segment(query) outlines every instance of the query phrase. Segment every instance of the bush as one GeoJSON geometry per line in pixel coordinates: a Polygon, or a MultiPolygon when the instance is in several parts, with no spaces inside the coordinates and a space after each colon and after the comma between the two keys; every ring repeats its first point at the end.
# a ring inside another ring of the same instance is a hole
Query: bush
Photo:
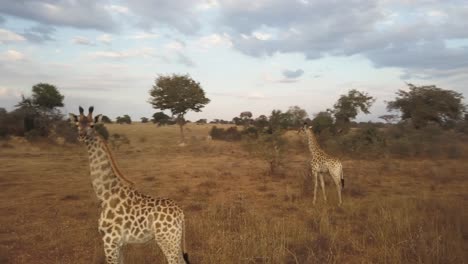
{"type": "Polygon", "coordinates": [[[95,125],[95,128],[96,132],[106,140],[108,140],[109,136],[109,133],[106,127],[102,124],[99,124],[95,125]]]}
{"type": "Polygon", "coordinates": [[[237,130],[237,127],[230,127],[227,129],[222,128],[218,128],[215,126],[213,126],[210,132],[210,137],[211,135],[212,139],[218,140],[233,141],[238,141],[242,139],[242,133],[237,130]]]}

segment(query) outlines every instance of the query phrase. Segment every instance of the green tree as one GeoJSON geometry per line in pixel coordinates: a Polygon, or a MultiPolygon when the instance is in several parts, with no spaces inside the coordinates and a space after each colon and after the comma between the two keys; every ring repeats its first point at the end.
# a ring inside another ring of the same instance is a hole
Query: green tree
{"type": "Polygon", "coordinates": [[[373,97],[364,92],[353,89],[348,92],[347,96],[342,94],[334,106],[334,109],[329,111],[334,114],[336,125],[345,128],[349,126],[350,121],[355,119],[359,112],[360,111],[366,114],[370,114],[369,109],[375,101],[373,97]]]}
{"type": "Polygon", "coordinates": [[[319,134],[327,129],[332,130],[332,129],[334,125],[334,121],[332,115],[328,112],[319,112],[314,118],[311,123],[314,131],[314,133],[319,134]]]}
{"type": "Polygon", "coordinates": [[[64,97],[58,90],[55,86],[50,84],[44,83],[40,83],[32,86],[32,104],[39,107],[44,109],[51,110],[57,107],[63,107],[64,105],[63,103],[64,97]]]}
{"type": "Polygon", "coordinates": [[[131,124],[132,122],[131,117],[129,115],[125,115],[122,117],[119,116],[116,118],[116,122],[119,124],[131,124]]]}
{"type": "Polygon", "coordinates": [[[298,106],[291,106],[285,114],[284,119],[285,117],[287,124],[288,122],[288,127],[297,128],[301,127],[308,116],[307,112],[303,109],[298,106]]]}
{"type": "Polygon", "coordinates": [[[241,112],[239,116],[240,117],[240,121],[241,125],[245,126],[246,127],[252,124],[253,122],[253,118],[252,120],[253,115],[252,112],[248,111],[243,111],[245,112],[241,112]]]}
{"type": "Polygon", "coordinates": [[[269,124],[268,117],[264,115],[261,115],[255,119],[254,122],[254,126],[258,128],[261,132],[262,130],[263,132],[264,128],[268,127],[269,124]]]}
{"type": "Polygon", "coordinates": [[[141,120],[142,123],[148,123],[149,119],[145,117],[142,117],[141,120]]]}
{"type": "Polygon", "coordinates": [[[422,86],[416,86],[408,83],[409,91],[399,90],[394,101],[390,101],[386,104],[389,111],[396,110],[400,110],[402,120],[411,120],[412,124],[417,128],[426,127],[428,123],[433,122],[445,127],[450,127],[455,124],[456,121],[461,120],[466,109],[466,107],[462,102],[463,98],[462,94],[451,90],[447,90],[439,88],[434,85],[422,86]]]}
{"type": "Polygon", "coordinates": [[[273,133],[280,130],[287,128],[288,124],[287,119],[288,121],[288,119],[285,113],[284,113],[280,110],[272,110],[271,115],[270,113],[269,121],[270,133],[273,133]]]}
{"type": "Polygon", "coordinates": [[[176,116],[177,123],[180,127],[181,141],[185,142],[183,126],[185,125],[185,121],[184,117],[187,112],[190,111],[200,112],[203,107],[210,102],[201,86],[199,82],[194,81],[189,75],[180,75],[174,74],[172,75],[160,75],[155,81],[155,83],[150,91],[151,97],[149,101],[153,107],[153,108],[163,110],[170,110],[173,116],[176,116]]]}
{"type": "Polygon", "coordinates": [[[170,123],[171,120],[170,116],[169,116],[162,112],[156,112],[153,116],[152,122],[156,124],[158,124],[158,126],[166,125],[170,123]]]}
{"type": "Polygon", "coordinates": [[[104,115],[102,117],[102,122],[105,123],[112,123],[112,121],[108,116],[104,115]]]}

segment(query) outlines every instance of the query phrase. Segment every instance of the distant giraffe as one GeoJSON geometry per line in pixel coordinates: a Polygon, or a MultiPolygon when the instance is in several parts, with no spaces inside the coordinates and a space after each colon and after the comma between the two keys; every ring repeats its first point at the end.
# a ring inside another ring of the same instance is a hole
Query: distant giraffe
{"type": "Polygon", "coordinates": [[[320,181],[324,199],[325,201],[327,200],[326,196],[325,187],[323,176],[324,173],[328,173],[332,178],[337,188],[338,197],[340,206],[342,204],[341,191],[344,186],[344,182],[342,166],[340,160],[329,155],[322,150],[319,145],[312,129],[312,125],[308,127],[306,123],[304,126],[301,130],[306,134],[308,141],[308,146],[312,157],[310,162],[311,170],[312,175],[315,179],[313,203],[316,204],[316,194],[318,182],[318,177],[320,177],[320,181]]]}
{"type": "Polygon", "coordinates": [[[188,263],[188,256],[184,251],[185,237],[184,215],[182,210],[170,199],[155,199],[140,193],[132,187],[132,183],[125,178],[119,171],[105,142],[94,129],[94,125],[101,122],[102,115],[92,118],[93,107],[89,107],[89,114],[85,117],[83,108],[79,107],[80,116],[70,114],[70,120],[78,129],[78,140],[86,144],[90,166],[90,174],[93,187],[102,209],[98,224],[98,229],[103,236],[104,248],[107,264],[113,264],[122,263],[121,247],[128,243],[142,243],[155,239],[170,264],[183,264],[188,263]]]}

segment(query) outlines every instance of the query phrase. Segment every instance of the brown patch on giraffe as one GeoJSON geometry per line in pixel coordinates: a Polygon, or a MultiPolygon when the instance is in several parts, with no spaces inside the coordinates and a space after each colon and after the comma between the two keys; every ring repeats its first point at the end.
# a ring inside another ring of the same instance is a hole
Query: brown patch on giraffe
{"type": "Polygon", "coordinates": [[[117,217],[114,221],[116,224],[121,225],[122,225],[123,221],[122,217],[117,217]]]}
{"type": "Polygon", "coordinates": [[[127,195],[124,190],[121,190],[120,193],[120,197],[121,199],[125,199],[127,196],[127,195]]]}
{"type": "Polygon", "coordinates": [[[113,219],[115,216],[114,212],[112,210],[108,210],[106,217],[108,219],[113,219]]]}
{"type": "Polygon", "coordinates": [[[125,221],[124,228],[126,229],[130,229],[131,227],[131,222],[127,221],[126,223],[125,221]]]}
{"type": "Polygon", "coordinates": [[[119,204],[120,200],[117,198],[112,198],[109,202],[109,206],[112,208],[117,208],[115,207],[119,204]]]}

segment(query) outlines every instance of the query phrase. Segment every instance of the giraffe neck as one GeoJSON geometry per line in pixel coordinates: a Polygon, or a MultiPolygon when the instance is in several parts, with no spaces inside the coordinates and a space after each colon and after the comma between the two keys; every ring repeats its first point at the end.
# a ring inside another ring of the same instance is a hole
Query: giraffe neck
{"type": "Polygon", "coordinates": [[[126,179],[121,175],[116,166],[109,150],[103,139],[97,136],[92,137],[87,137],[85,141],[87,148],[90,167],[90,174],[93,187],[96,194],[99,200],[105,200],[112,188],[120,188],[127,184],[126,179]]]}
{"type": "Polygon", "coordinates": [[[308,146],[311,154],[313,155],[317,152],[320,152],[321,150],[317,140],[313,132],[308,129],[306,131],[308,139],[308,146]]]}

